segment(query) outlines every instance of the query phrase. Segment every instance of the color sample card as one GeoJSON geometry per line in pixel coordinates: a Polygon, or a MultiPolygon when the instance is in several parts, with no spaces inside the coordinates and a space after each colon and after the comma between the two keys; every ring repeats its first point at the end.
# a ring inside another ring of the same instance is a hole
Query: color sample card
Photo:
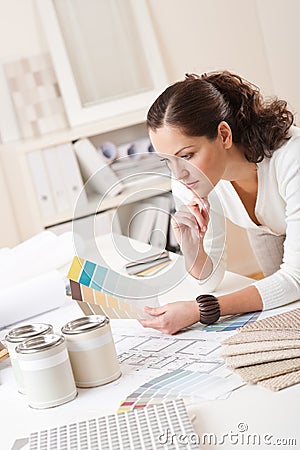
{"type": "Polygon", "coordinates": [[[237,315],[227,318],[223,318],[225,319],[220,318],[218,322],[207,326],[203,329],[208,332],[215,331],[219,332],[222,331],[232,331],[245,325],[257,321],[261,313],[259,312],[255,312],[253,313],[249,313],[241,315],[237,315]]]}
{"type": "MultiPolygon", "coordinates": [[[[84,285],[78,283],[71,280],[70,282],[72,297],[73,300],[85,302],[92,306],[99,305],[99,310],[98,314],[102,314],[112,319],[141,319],[147,317],[141,308],[136,307],[134,304],[123,301],[118,298],[97,291],[84,285]]],[[[86,313],[87,315],[94,314],[93,308],[87,308],[86,313]]]]}
{"type": "Polygon", "coordinates": [[[87,302],[93,305],[99,305],[105,315],[111,318],[129,318],[140,319],[149,317],[143,310],[144,306],[159,306],[158,300],[156,294],[151,286],[144,282],[124,276],[112,270],[75,256],[68,274],[73,299],[79,301],[87,302]]]}
{"type": "Polygon", "coordinates": [[[208,400],[214,398],[218,398],[228,393],[245,383],[232,377],[227,378],[223,378],[209,374],[180,369],[166,373],[151,380],[142,385],[135,391],[128,396],[120,405],[118,413],[126,412],[134,409],[143,408],[147,406],[159,404],[167,400],[174,400],[179,398],[190,399],[200,398],[208,400]]]}

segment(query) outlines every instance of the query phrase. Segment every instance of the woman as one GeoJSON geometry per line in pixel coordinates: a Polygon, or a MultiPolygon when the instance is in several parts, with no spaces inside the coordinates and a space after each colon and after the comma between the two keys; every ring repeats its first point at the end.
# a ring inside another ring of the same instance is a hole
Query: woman
{"type": "Polygon", "coordinates": [[[266,277],[241,290],[223,296],[201,295],[196,300],[175,302],[156,308],[146,308],[152,319],[140,321],[146,327],[150,327],[172,334],[198,321],[202,323],[213,323],[222,315],[270,309],[300,299],[300,129],[293,126],[293,115],[287,108],[286,102],[276,99],[265,101],[260,94],[259,89],[237,75],[225,71],[201,75],[187,75],[185,80],[168,87],[156,100],[148,112],[147,122],[150,138],[155,149],[167,162],[175,179],[173,193],[185,203],[178,210],[172,220],[173,228],[185,259],[187,270],[207,288],[207,292],[213,292],[224,275],[224,253],[217,259],[213,253],[217,247],[221,248],[220,231],[216,230],[209,236],[209,230],[214,224],[210,202],[213,192],[220,199],[226,217],[248,230],[251,244],[266,277]],[[212,239],[211,252],[207,251],[207,241],[212,239]]]}

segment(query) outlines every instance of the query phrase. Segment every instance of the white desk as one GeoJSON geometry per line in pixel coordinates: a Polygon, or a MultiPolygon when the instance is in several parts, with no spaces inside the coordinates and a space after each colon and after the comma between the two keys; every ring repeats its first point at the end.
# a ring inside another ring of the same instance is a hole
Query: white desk
{"type": "MultiPolygon", "coordinates": [[[[277,393],[269,391],[261,387],[248,385],[236,390],[227,400],[201,401],[188,406],[189,411],[197,416],[194,425],[196,431],[200,436],[204,433],[214,433],[218,441],[222,439],[222,435],[228,433],[238,433],[237,425],[244,422],[248,427],[248,434],[259,434],[262,440],[265,434],[272,435],[268,443],[259,445],[258,449],[269,449],[277,438],[297,439],[297,445],[284,445],[285,449],[291,449],[300,448],[299,413],[300,385],[294,386],[277,393]]],[[[35,410],[28,407],[26,397],[17,392],[9,360],[5,360],[0,366],[0,450],[10,450],[15,440],[19,438],[28,436],[30,432],[80,420],[116,412],[121,400],[143,383],[143,379],[126,375],[108,385],[96,388],[86,389],[78,389],[78,395],[76,399],[66,404],[54,408],[43,410],[35,410]],[[110,394],[110,389],[119,389],[121,398],[114,402],[110,394]]],[[[57,332],[68,321],[82,315],[81,311],[75,302],[68,300],[64,306],[58,310],[51,311],[38,317],[39,321],[52,323],[57,332]]],[[[175,300],[179,298],[194,298],[195,290],[195,285],[192,279],[186,279],[181,285],[170,291],[163,301],[175,300]]],[[[217,294],[238,289],[251,283],[247,278],[227,272],[217,294]]],[[[204,446],[203,448],[216,449],[226,449],[257,448],[252,445],[244,445],[230,444],[228,438],[223,445],[204,446]]],[[[0,335],[1,340],[5,333],[1,330],[0,335]]]]}

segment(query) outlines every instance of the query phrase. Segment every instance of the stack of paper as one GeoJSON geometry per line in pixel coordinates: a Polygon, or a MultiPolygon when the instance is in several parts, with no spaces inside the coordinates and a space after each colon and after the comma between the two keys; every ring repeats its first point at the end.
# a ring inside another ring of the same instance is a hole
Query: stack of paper
{"type": "Polygon", "coordinates": [[[255,383],[276,391],[290,386],[294,384],[300,383],[300,308],[271,317],[268,317],[261,320],[246,325],[239,329],[239,333],[225,340],[222,344],[226,345],[222,353],[225,358],[226,365],[237,373],[245,381],[249,383],[255,383]]]}

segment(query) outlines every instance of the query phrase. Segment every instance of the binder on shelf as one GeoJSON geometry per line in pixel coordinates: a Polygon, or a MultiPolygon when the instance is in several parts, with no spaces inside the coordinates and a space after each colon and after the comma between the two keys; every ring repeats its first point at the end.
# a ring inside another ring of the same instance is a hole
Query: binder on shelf
{"type": "Polygon", "coordinates": [[[113,197],[120,193],[123,189],[123,185],[115,173],[107,163],[107,160],[103,157],[100,154],[89,139],[83,138],[85,139],[80,139],[73,144],[75,151],[81,170],[83,176],[86,182],[91,177],[92,177],[89,183],[93,190],[102,195],[106,195],[109,197],[113,197]]]}
{"type": "Polygon", "coordinates": [[[43,159],[41,150],[37,150],[27,154],[27,160],[31,174],[38,202],[41,215],[45,220],[56,215],[56,211],[53,199],[52,192],[45,165],[43,159]]]}
{"type": "Polygon", "coordinates": [[[71,143],[67,143],[56,147],[56,154],[58,163],[58,167],[65,185],[66,190],[70,205],[73,211],[80,193],[81,203],[87,203],[88,201],[87,196],[85,190],[83,192],[83,181],[79,166],[73,147],[71,143]]]}
{"type": "Polygon", "coordinates": [[[169,222],[168,233],[168,249],[170,249],[172,251],[178,252],[180,249],[180,247],[176,238],[175,235],[171,221],[172,216],[174,215],[176,211],[175,206],[174,198],[171,196],[170,197],[170,202],[171,202],[169,222]]]}
{"type": "Polygon", "coordinates": [[[131,221],[128,227],[129,231],[129,237],[144,242],[149,243],[155,222],[157,213],[152,203],[148,202],[138,202],[132,209],[131,221]]]}
{"type": "Polygon", "coordinates": [[[156,217],[151,236],[150,240],[152,245],[161,249],[165,249],[167,244],[168,228],[169,224],[169,220],[171,205],[171,200],[170,195],[162,195],[151,198],[151,202],[156,210],[156,217]]]}
{"type": "Polygon", "coordinates": [[[53,198],[57,214],[62,213],[71,210],[71,203],[67,194],[66,185],[64,181],[64,174],[61,170],[58,163],[58,150],[56,147],[50,148],[52,147],[42,150],[42,155],[46,168],[52,192],[53,198]]]}

